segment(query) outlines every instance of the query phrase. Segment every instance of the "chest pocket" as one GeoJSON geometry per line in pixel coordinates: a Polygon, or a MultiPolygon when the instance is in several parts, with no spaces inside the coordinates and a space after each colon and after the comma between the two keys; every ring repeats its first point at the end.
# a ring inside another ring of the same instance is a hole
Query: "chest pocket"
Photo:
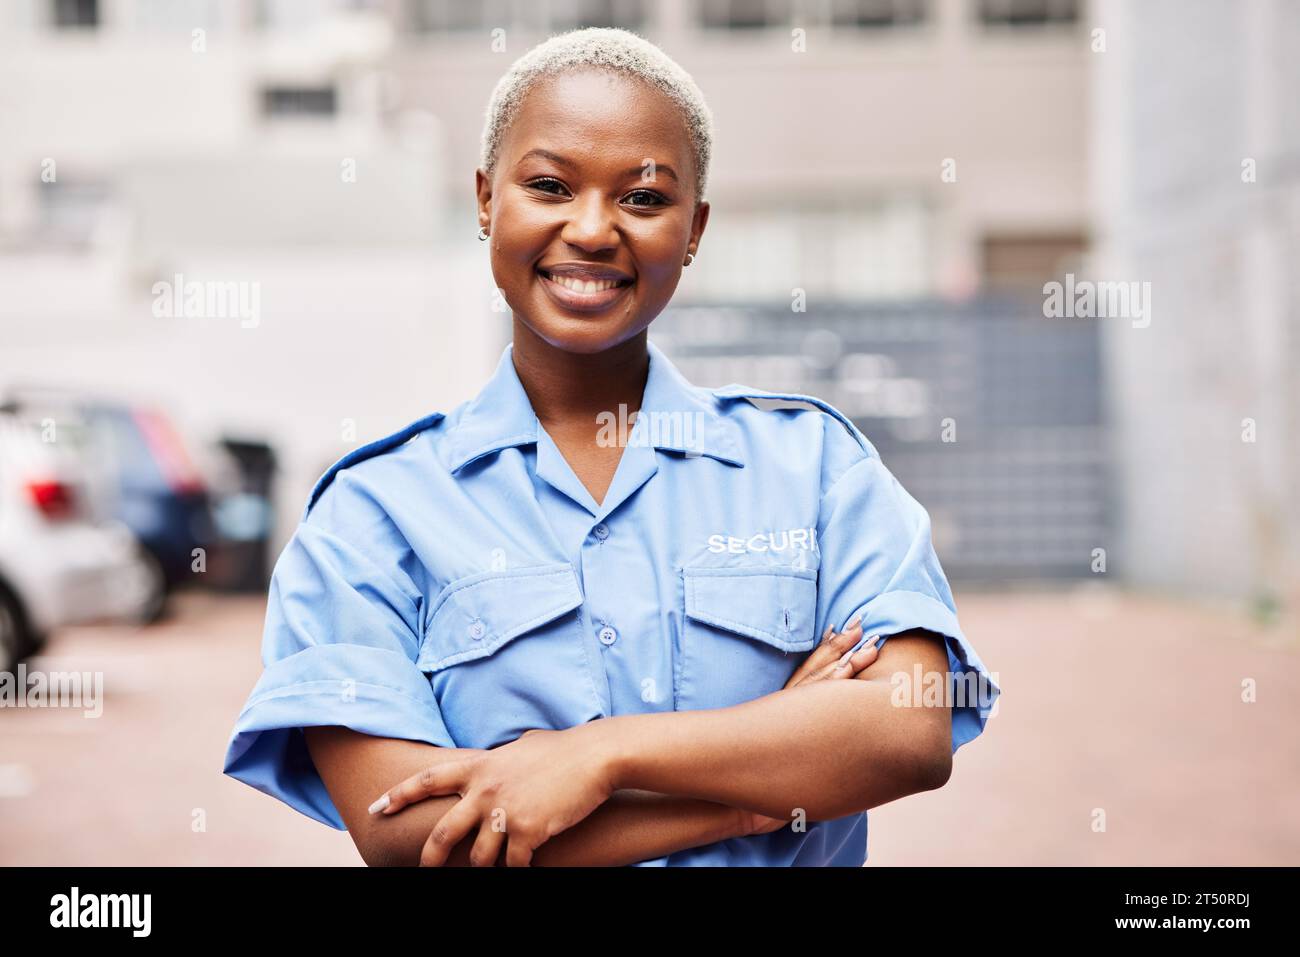
{"type": "Polygon", "coordinates": [[[601,716],[601,707],[590,672],[575,612],[584,602],[573,568],[566,562],[532,567],[479,573],[450,582],[431,603],[417,664],[429,677],[445,725],[459,747],[490,748],[511,741],[530,728],[563,729],[601,716]]]}
{"type": "Polygon", "coordinates": [[[727,707],[779,690],[816,643],[815,626],[817,592],[816,571],[790,566],[741,568],[689,567],[683,568],[684,604],[680,650],[674,675],[674,703],[677,710],[727,707]]]}

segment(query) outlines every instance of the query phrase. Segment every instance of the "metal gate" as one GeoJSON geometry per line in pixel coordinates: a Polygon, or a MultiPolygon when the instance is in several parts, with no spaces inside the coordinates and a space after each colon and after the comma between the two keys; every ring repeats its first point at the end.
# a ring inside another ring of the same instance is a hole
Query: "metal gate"
{"type": "Polygon", "coordinates": [[[768,305],[685,306],[668,309],[651,327],[651,336],[693,383],[715,387],[736,382],[763,389],[800,392],[826,399],[854,420],[877,448],[887,466],[930,513],[936,548],[947,572],[956,579],[993,581],[1091,576],[1096,549],[1106,549],[1111,521],[1107,435],[1104,422],[1099,334],[1096,322],[1045,318],[1014,302],[988,300],[963,304],[929,301],[888,304],[840,303],[803,314],[768,305]]]}

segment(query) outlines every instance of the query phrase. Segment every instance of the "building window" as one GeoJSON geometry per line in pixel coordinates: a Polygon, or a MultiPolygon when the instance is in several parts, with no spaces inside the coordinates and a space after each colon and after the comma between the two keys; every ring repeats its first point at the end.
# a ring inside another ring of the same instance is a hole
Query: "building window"
{"type": "Polygon", "coordinates": [[[337,111],[337,101],[336,92],[333,87],[269,87],[262,90],[262,112],[269,117],[333,117],[337,111]]]}
{"type": "Polygon", "coordinates": [[[1087,250],[1087,238],[1079,231],[1035,234],[987,234],[982,241],[982,276],[986,290],[995,293],[1042,295],[1042,286],[1047,282],[1061,279],[1066,272],[1081,268],[1081,258],[1087,250]]]}
{"type": "Polygon", "coordinates": [[[792,9],[790,0],[701,0],[698,10],[700,25],[707,29],[741,30],[760,29],[784,25],[791,21],[792,9]]]}
{"type": "Polygon", "coordinates": [[[833,0],[831,8],[831,22],[834,27],[880,28],[919,23],[926,19],[928,2],[924,0],[833,0]]]}
{"type": "Polygon", "coordinates": [[[512,5],[508,0],[486,0],[470,3],[463,0],[413,0],[410,10],[411,27],[418,32],[463,32],[487,30],[497,27],[507,28],[513,25],[515,21],[512,5]]]}
{"type": "Polygon", "coordinates": [[[883,199],[847,199],[839,206],[795,202],[781,207],[730,210],[727,217],[711,220],[701,259],[690,268],[702,270],[692,276],[688,296],[698,302],[743,302],[789,300],[794,287],[805,289],[809,296],[844,299],[896,299],[922,296],[932,293],[933,214],[920,197],[899,195],[883,199]]]}
{"type": "Polygon", "coordinates": [[[59,29],[72,28],[93,28],[99,26],[100,16],[98,0],[54,0],[53,7],[53,25],[59,29]]]}
{"type": "Polygon", "coordinates": [[[39,216],[38,229],[40,240],[54,244],[83,245],[92,241],[112,202],[112,191],[105,181],[73,178],[62,175],[57,182],[39,184],[39,216]]]}
{"type": "Polygon", "coordinates": [[[126,11],[130,14],[129,20],[124,16],[124,22],[142,32],[169,32],[189,34],[194,29],[200,27],[208,30],[219,29],[238,21],[237,9],[225,0],[136,0],[126,11]]]}
{"type": "Polygon", "coordinates": [[[643,28],[646,18],[643,0],[551,0],[549,5],[550,31],[557,32],[586,27],[615,27],[632,30],[643,28]]]}
{"type": "Polygon", "coordinates": [[[986,25],[1031,26],[1054,24],[1071,24],[1078,21],[1078,0],[979,0],[978,13],[980,22],[986,25]]]}

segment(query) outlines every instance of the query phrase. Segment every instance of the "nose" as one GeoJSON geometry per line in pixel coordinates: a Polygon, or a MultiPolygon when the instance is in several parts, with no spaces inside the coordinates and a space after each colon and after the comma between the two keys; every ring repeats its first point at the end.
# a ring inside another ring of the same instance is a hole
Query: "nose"
{"type": "Polygon", "coordinates": [[[606,200],[598,191],[592,190],[585,196],[566,206],[570,214],[561,232],[561,240],[586,252],[592,252],[612,248],[618,244],[619,238],[615,223],[615,214],[606,200]]]}

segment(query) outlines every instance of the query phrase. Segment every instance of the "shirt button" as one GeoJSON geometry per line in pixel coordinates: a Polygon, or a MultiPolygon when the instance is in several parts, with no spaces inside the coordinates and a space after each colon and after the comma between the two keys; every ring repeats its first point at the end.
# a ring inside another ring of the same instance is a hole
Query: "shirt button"
{"type": "Polygon", "coordinates": [[[486,631],[484,624],[481,620],[476,619],[469,625],[468,632],[469,636],[473,639],[478,640],[482,639],[486,631]]]}
{"type": "Polygon", "coordinates": [[[598,639],[606,646],[613,644],[617,637],[617,632],[613,627],[606,625],[599,630],[598,635],[598,639]]]}
{"type": "Polygon", "coordinates": [[[600,523],[593,527],[592,533],[598,540],[603,541],[607,539],[610,535],[610,528],[604,523],[600,523]]]}

